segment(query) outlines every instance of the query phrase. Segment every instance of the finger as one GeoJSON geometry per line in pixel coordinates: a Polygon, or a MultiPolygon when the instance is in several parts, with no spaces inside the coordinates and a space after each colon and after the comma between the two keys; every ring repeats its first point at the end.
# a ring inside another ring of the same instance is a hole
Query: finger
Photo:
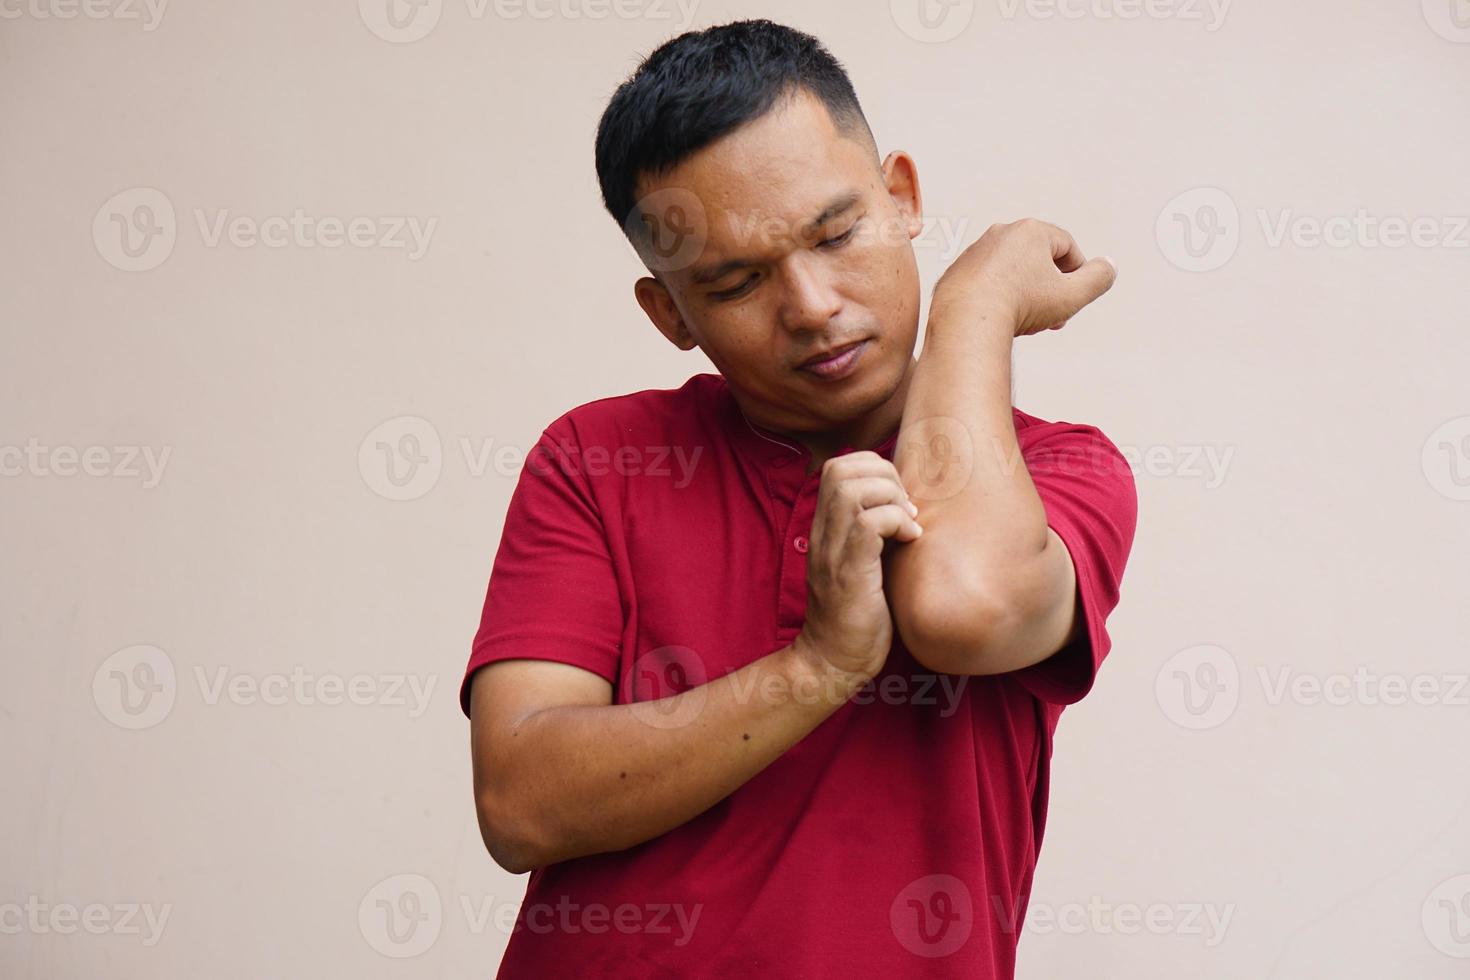
{"type": "Polygon", "coordinates": [[[1045,223],[1051,245],[1053,261],[1059,270],[1064,273],[1071,273],[1084,265],[1086,259],[1072,236],[1062,228],[1045,223]]]}
{"type": "Polygon", "coordinates": [[[830,456],[822,465],[822,477],[817,495],[817,509],[811,521],[811,544],[814,548],[822,538],[823,526],[828,525],[834,517],[831,499],[840,484],[857,476],[882,476],[885,471],[884,467],[893,465],[871,450],[859,450],[854,453],[830,456]]]}
{"type": "Polygon", "coordinates": [[[892,463],[872,450],[860,450],[829,458],[823,465],[823,484],[830,479],[845,479],[855,476],[876,475],[892,469],[892,463]]]}
{"type": "Polygon", "coordinates": [[[1101,256],[1086,262],[1065,277],[1072,287],[1076,309],[1081,309],[1105,293],[1113,286],[1117,276],[1117,268],[1110,258],[1101,256]]]}
{"type": "Polygon", "coordinates": [[[849,541],[871,555],[873,542],[878,542],[877,552],[881,552],[881,540],[891,538],[903,541],[911,541],[922,535],[923,529],[906,510],[893,503],[863,510],[858,515],[849,534],[849,541]]]}
{"type": "Polygon", "coordinates": [[[841,500],[852,505],[851,509],[854,513],[858,510],[889,503],[900,504],[913,512],[915,508],[908,508],[911,502],[908,495],[894,474],[850,478],[834,486],[834,491],[841,500]]]}
{"type": "Polygon", "coordinates": [[[824,508],[827,512],[824,523],[823,540],[842,541],[850,531],[852,524],[865,510],[886,505],[897,505],[912,518],[919,513],[894,474],[852,478],[835,482],[830,489],[829,498],[824,508]]]}
{"type": "Polygon", "coordinates": [[[889,479],[901,493],[907,493],[894,463],[874,452],[864,450],[829,459],[824,465],[819,500],[819,508],[823,497],[829,496],[847,482],[860,479],[889,479]]]}

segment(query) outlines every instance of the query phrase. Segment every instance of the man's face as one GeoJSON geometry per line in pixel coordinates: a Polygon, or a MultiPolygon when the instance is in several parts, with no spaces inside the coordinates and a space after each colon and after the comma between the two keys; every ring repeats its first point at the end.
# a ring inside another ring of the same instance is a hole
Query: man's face
{"type": "Polygon", "coordinates": [[[921,231],[920,200],[912,159],[895,152],[879,170],[870,145],[837,129],[821,101],[802,91],[768,113],[697,153],[669,173],[640,182],[640,198],[653,206],[645,216],[656,244],[680,244],[672,262],[650,264],[658,277],[641,279],[636,290],[640,303],[662,332],[682,349],[701,348],[727,380],[749,417],[763,425],[796,433],[839,429],[890,401],[908,372],[916,339],[920,286],[911,241],[921,231]],[[857,344],[859,349],[824,366],[808,364],[813,357],[857,344]],[[668,232],[697,228],[695,247],[668,232]]]}

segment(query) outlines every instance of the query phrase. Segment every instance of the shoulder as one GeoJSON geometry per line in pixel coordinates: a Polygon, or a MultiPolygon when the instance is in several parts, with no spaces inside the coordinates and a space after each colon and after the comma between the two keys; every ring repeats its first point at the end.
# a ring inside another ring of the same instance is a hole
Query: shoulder
{"type": "Polygon", "coordinates": [[[1033,447],[1070,451],[1091,451],[1111,458],[1124,459],[1124,454],[1102,429],[1093,424],[1063,420],[1047,420],[1023,411],[1013,406],[1012,411],[1018,440],[1024,451],[1033,447]]]}
{"type": "Polygon", "coordinates": [[[687,440],[708,425],[725,380],[717,374],[693,375],[677,388],[654,388],[595,399],[568,410],[547,425],[544,435],[559,442],[612,448],[647,444],[650,439],[662,440],[664,444],[687,440]]]}

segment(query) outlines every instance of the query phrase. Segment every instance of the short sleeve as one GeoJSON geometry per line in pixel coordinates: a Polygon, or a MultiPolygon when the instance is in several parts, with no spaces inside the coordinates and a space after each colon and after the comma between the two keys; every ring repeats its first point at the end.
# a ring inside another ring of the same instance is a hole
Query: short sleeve
{"type": "Polygon", "coordinates": [[[613,682],[617,676],[623,619],[619,589],[602,519],[582,468],[568,463],[580,449],[570,426],[559,421],[546,429],[526,459],[510,501],[491,574],[480,621],[460,691],[461,710],[469,717],[471,680],[476,671],[490,663],[511,659],[541,659],[581,667],[613,682]]]}
{"type": "Polygon", "coordinates": [[[1106,620],[1118,604],[1123,576],[1135,533],[1137,517],[1136,485],[1131,467],[1113,443],[1095,427],[1065,422],[1035,422],[1017,430],[1023,459],[1044,506],[1047,521],[1066,546],[1075,566],[1079,606],[1086,626],[1079,638],[1044,661],[1017,671],[1014,677],[1040,700],[1060,706],[1079,702],[1092,688],[1098,669],[1112,647],[1106,620]]]}

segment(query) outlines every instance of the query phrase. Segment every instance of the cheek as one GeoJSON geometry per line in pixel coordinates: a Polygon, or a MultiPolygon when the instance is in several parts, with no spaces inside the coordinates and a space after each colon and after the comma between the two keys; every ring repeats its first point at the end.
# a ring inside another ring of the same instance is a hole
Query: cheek
{"type": "Polygon", "coordinates": [[[917,275],[912,249],[905,246],[873,247],[863,256],[854,281],[861,291],[864,304],[876,312],[887,314],[902,313],[912,306],[913,296],[917,291],[917,275]]]}
{"type": "Polygon", "coordinates": [[[746,303],[735,309],[722,309],[715,313],[706,313],[702,326],[705,352],[717,365],[740,369],[770,359],[771,315],[762,304],[746,303]]]}

